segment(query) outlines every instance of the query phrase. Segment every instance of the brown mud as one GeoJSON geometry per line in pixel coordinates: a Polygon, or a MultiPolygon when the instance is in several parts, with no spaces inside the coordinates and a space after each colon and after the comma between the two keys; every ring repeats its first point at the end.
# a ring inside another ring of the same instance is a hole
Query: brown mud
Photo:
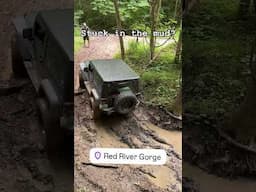
{"type": "Polygon", "coordinates": [[[72,7],[73,0],[64,1],[28,0],[11,0],[7,2],[5,1],[0,1],[0,41],[1,43],[0,52],[0,138],[0,191],[9,192],[68,192],[72,191],[73,181],[73,174],[69,166],[69,162],[64,159],[66,158],[58,159],[53,161],[49,159],[45,149],[45,135],[38,122],[38,118],[35,107],[35,102],[36,94],[33,87],[28,79],[14,79],[12,76],[12,69],[10,53],[11,38],[14,33],[14,28],[12,24],[12,19],[16,16],[22,15],[36,10],[72,7]]]}
{"type": "Polygon", "coordinates": [[[187,171],[185,171],[183,176],[186,177],[191,178],[196,185],[198,190],[204,192],[204,191],[211,192],[217,192],[215,191],[222,192],[230,192],[228,191],[237,192],[245,192],[243,191],[250,192],[254,192],[256,188],[256,182],[255,180],[241,177],[234,180],[215,176],[215,175],[208,174],[208,173],[188,163],[184,162],[183,163],[183,168],[187,171]]]}
{"type": "MultiPolygon", "coordinates": [[[[148,191],[156,192],[181,191],[181,183],[182,139],[181,132],[176,130],[177,124],[170,117],[168,118],[164,112],[156,108],[147,106],[142,104],[131,114],[127,118],[119,115],[104,116],[99,120],[95,122],[92,118],[92,113],[87,92],[79,95],[75,96],[75,191],[79,192],[84,191],[104,191],[108,192],[131,191],[135,192],[148,191]],[[166,164],[162,166],[115,165],[107,167],[96,167],[89,163],[89,150],[94,147],[138,148],[145,148],[164,149],[167,151],[168,159],[166,164]],[[166,123],[161,125],[161,121],[166,123]]],[[[112,59],[119,49],[119,43],[118,38],[111,36],[107,38],[95,38],[92,40],[89,48],[83,48],[75,57],[76,68],[78,68],[78,63],[84,60],[93,59],[112,59]]]]}
{"type": "Polygon", "coordinates": [[[222,122],[221,117],[216,119],[203,115],[185,115],[186,122],[188,123],[189,127],[183,135],[183,156],[184,160],[196,165],[207,172],[218,176],[231,178],[242,177],[250,177],[255,178],[256,170],[256,155],[246,150],[240,148],[232,144],[219,135],[216,128],[218,126],[215,122],[222,122]]]}

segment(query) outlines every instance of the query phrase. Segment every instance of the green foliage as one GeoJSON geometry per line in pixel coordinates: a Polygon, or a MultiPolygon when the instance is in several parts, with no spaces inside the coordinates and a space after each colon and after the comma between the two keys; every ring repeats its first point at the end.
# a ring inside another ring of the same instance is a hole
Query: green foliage
{"type": "Polygon", "coordinates": [[[148,101],[165,106],[172,111],[171,106],[172,102],[173,103],[174,99],[177,95],[177,93],[179,86],[179,81],[178,77],[179,71],[175,70],[173,70],[173,72],[168,71],[168,72],[162,70],[160,71],[156,71],[152,69],[151,69],[142,74],[141,78],[142,82],[142,84],[145,100],[148,101]]]}
{"type": "Polygon", "coordinates": [[[183,41],[183,73],[186,77],[183,82],[184,110],[192,113],[196,111],[198,113],[214,116],[229,112],[237,108],[243,99],[246,91],[247,76],[243,76],[248,70],[248,57],[250,50],[250,40],[254,31],[255,33],[255,26],[248,24],[252,21],[243,21],[238,19],[238,1],[232,0],[228,3],[223,0],[208,0],[201,2],[200,6],[196,7],[184,20],[183,41]]]}
{"type": "MultiPolygon", "coordinates": [[[[150,56],[150,50],[147,44],[142,43],[130,42],[129,47],[126,51],[126,62],[140,74],[142,82],[142,88],[146,101],[147,101],[163,105],[170,109],[174,98],[176,97],[177,91],[180,86],[180,77],[181,65],[175,63],[175,45],[173,44],[167,46],[162,50],[163,47],[156,48],[156,55],[160,50],[161,52],[158,58],[149,64],[150,56]]],[[[83,45],[78,26],[85,21],[92,30],[100,30],[104,29],[114,33],[116,26],[116,22],[114,5],[112,0],[75,0],[75,25],[77,26],[75,29],[75,52],[77,52],[83,45]]],[[[122,21],[122,28],[127,31],[134,29],[150,32],[150,5],[148,0],[119,0],[119,9],[122,21]]],[[[176,0],[162,0],[162,6],[160,10],[160,22],[157,28],[160,31],[165,31],[174,26],[180,26],[181,20],[181,4],[179,1],[176,8],[176,0]],[[177,13],[175,15],[174,13],[176,9],[177,13]]]]}
{"type": "MultiPolygon", "coordinates": [[[[141,83],[143,95],[146,101],[165,106],[170,110],[172,110],[172,104],[177,94],[177,92],[180,86],[180,69],[177,64],[174,63],[174,59],[175,55],[174,48],[175,46],[172,44],[166,46],[157,59],[149,65],[149,47],[142,43],[138,43],[134,41],[131,41],[126,52],[126,61],[141,77],[141,83]]],[[[115,56],[120,58],[120,55],[115,56]]],[[[160,51],[157,49],[157,53],[160,51]]]]}
{"type": "MultiPolygon", "coordinates": [[[[116,24],[115,15],[115,11],[112,0],[75,0],[75,22],[77,25],[82,23],[82,22],[86,21],[91,28],[96,30],[105,29],[110,31],[114,31],[116,24]]],[[[127,30],[132,29],[144,30],[150,26],[150,6],[147,0],[119,0],[119,9],[122,21],[123,28],[127,30]]],[[[175,6],[176,1],[162,0],[162,7],[160,15],[161,20],[160,27],[166,29],[170,27],[173,23],[177,23],[177,18],[173,18],[175,6]]]]}
{"type": "Polygon", "coordinates": [[[115,12],[115,10],[113,5],[113,1],[111,0],[93,0],[95,1],[91,1],[92,10],[96,11],[102,14],[103,15],[107,15],[116,13],[115,12]]]}
{"type": "Polygon", "coordinates": [[[81,22],[80,21],[83,15],[83,11],[81,10],[77,10],[76,12],[75,10],[74,17],[74,22],[75,26],[79,26],[81,22]]]}
{"type": "Polygon", "coordinates": [[[83,45],[83,40],[80,34],[80,29],[77,27],[75,27],[74,32],[74,52],[76,53],[80,50],[83,45]]]}

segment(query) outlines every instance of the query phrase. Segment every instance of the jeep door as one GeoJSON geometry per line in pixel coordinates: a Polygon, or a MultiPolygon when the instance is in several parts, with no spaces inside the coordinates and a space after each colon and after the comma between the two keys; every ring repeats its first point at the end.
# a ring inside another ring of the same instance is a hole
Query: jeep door
{"type": "Polygon", "coordinates": [[[33,67],[36,72],[36,75],[39,83],[43,78],[45,78],[47,73],[47,69],[45,65],[45,60],[46,50],[45,48],[47,44],[48,38],[48,37],[45,26],[44,26],[43,22],[41,22],[40,18],[37,18],[37,19],[34,26],[34,53],[35,57],[33,63],[33,67]]]}

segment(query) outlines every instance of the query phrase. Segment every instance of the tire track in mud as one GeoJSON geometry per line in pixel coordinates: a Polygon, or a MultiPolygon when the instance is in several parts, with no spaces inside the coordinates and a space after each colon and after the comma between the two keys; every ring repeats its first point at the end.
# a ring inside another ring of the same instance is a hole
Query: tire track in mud
{"type": "Polygon", "coordinates": [[[54,187],[54,182],[52,177],[52,173],[49,169],[49,163],[47,159],[47,156],[44,151],[43,142],[43,136],[40,129],[37,129],[38,127],[32,125],[31,119],[36,119],[36,118],[33,100],[35,94],[31,85],[28,84],[24,86],[17,92],[2,96],[0,94],[0,114],[1,118],[0,122],[0,154],[1,158],[0,163],[0,174],[5,176],[0,178],[0,187],[1,191],[11,191],[15,192],[30,191],[34,191],[39,192],[47,190],[53,191],[54,187]]]}
{"type": "Polygon", "coordinates": [[[20,89],[8,90],[7,89],[9,82],[1,82],[2,87],[6,88],[2,95],[0,93],[0,165],[0,191],[6,192],[10,191],[15,192],[43,192],[47,191],[52,192],[69,192],[73,187],[73,173],[71,174],[68,160],[63,157],[63,158],[50,159],[46,152],[45,141],[45,135],[40,126],[38,117],[36,112],[35,101],[36,94],[29,80],[24,80],[25,82],[21,88],[20,85],[20,80],[11,80],[14,88],[16,83],[20,89]]]}
{"type": "MultiPolygon", "coordinates": [[[[174,121],[163,115],[162,111],[141,105],[135,112],[127,117],[121,117],[117,115],[106,116],[95,123],[92,119],[92,111],[90,107],[88,93],[82,93],[84,94],[75,96],[75,191],[90,191],[110,192],[131,191],[136,192],[147,191],[158,192],[181,191],[181,141],[181,132],[174,131],[178,126],[174,121]],[[161,166],[115,165],[111,167],[97,167],[90,164],[89,159],[89,150],[94,147],[109,147],[132,148],[148,148],[163,149],[167,150],[168,160],[165,166],[161,166]],[[156,125],[163,127],[165,130],[158,127],[156,125]],[[164,124],[158,123],[162,121],[164,124]]],[[[92,38],[90,48],[83,48],[75,57],[75,70],[78,70],[78,63],[84,60],[95,59],[112,59],[119,49],[119,41],[117,37],[111,36],[107,38],[92,38]]],[[[78,71],[76,71],[75,79],[78,79],[78,71]]]]}
{"type": "MultiPolygon", "coordinates": [[[[151,129],[154,125],[150,123],[145,111],[141,108],[135,111],[134,114],[127,117],[121,117],[117,115],[107,116],[103,117],[100,121],[94,122],[92,118],[91,110],[89,104],[89,100],[86,94],[75,97],[75,108],[75,174],[76,192],[84,188],[90,191],[98,190],[101,191],[153,191],[181,191],[181,149],[174,148],[170,141],[168,141],[161,137],[155,129],[161,129],[157,127],[151,129]],[[123,166],[117,165],[115,169],[113,168],[106,169],[97,167],[89,166],[89,158],[88,154],[91,147],[100,147],[143,148],[165,149],[167,152],[168,160],[165,166],[123,166]],[[120,185],[120,175],[122,175],[121,182],[126,183],[126,185],[120,185]],[[145,117],[140,121],[137,117],[145,117]],[[115,185],[115,189],[111,187],[115,185]]],[[[180,141],[181,143],[181,137],[179,136],[180,141]]]]}

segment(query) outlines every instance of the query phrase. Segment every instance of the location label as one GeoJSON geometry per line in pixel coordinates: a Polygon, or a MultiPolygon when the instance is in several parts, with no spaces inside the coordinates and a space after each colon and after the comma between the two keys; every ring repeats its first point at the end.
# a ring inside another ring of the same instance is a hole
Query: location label
{"type": "Polygon", "coordinates": [[[162,165],[166,163],[167,157],[166,151],[161,149],[140,149],[120,148],[92,148],[90,151],[90,162],[96,164],[134,164],[155,165],[162,165]]]}

